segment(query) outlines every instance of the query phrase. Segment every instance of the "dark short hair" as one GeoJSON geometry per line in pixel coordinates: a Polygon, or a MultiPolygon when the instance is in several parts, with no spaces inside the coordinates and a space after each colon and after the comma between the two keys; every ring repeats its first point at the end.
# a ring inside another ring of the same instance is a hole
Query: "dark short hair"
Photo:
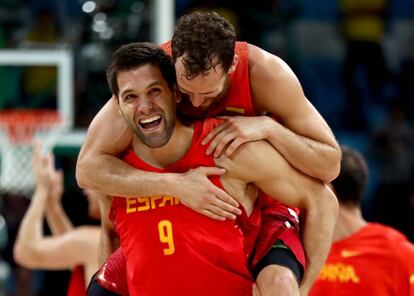
{"type": "Polygon", "coordinates": [[[332,185],[339,201],[344,204],[359,205],[368,181],[368,166],[362,155],[358,152],[346,146],[341,146],[342,154],[340,174],[332,183],[332,185]]]}
{"type": "Polygon", "coordinates": [[[191,79],[201,74],[205,75],[209,70],[219,64],[223,67],[224,71],[228,71],[232,63],[234,55],[236,36],[234,27],[225,19],[214,12],[201,12],[197,11],[190,14],[185,15],[179,19],[172,39],[172,55],[174,64],[179,57],[183,56],[183,63],[185,67],[187,79],[191,79]]]}
{"type": "Polygon", "coordinates": [[[171,90],[172,90],[176,80],[175,71],[171,58],[160,48],[152,43],[142,42],[135,43],[132,43],[122,46],[113,53],[111,63],[107,69],[106,76],[107,74],[107,80],[112,93],[116,96],[118,96],[119,88],[117,81],[117,76],[119,72],[133,70],[142,66],[149,64],[159,67],[163,77],[166,81],[171,90]]]}

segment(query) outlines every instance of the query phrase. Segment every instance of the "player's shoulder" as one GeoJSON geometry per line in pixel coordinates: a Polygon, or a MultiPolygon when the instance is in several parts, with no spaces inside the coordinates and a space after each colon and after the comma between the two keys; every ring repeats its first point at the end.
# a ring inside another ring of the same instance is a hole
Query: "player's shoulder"
{"type": "Polygon", "coordinates": [[[275,65],[278,66],[282,66],[284,63],[282,59],[276,55],[269,52],[255,45],[248,43],[247,44],[248,53],[249,59],[249,65],[252,67],[266,67],[266,64],[270,62],[275,65]]]}
{"type": "Polygon", "coordinates": [[[372,235],[377,235],[381,237],[385,240],[395,243],[406,241],[407,241],[407,239],[405,235],[396,229],[393,228],[389,226],[378,223],[368,223],[367,232],[372,235]]]}
{"type": "Polygon", "coordinates": [[[251,44],[248,44],[248,49],[249,53],[248,57],[249,65],[249,72],[253,85],[256,83],[261,86],[270,83],[280,82],[281,83],[287,80],[290,80],[295,77],[293,72],[285,61],[281,58],[263,49],[251,44]]]}

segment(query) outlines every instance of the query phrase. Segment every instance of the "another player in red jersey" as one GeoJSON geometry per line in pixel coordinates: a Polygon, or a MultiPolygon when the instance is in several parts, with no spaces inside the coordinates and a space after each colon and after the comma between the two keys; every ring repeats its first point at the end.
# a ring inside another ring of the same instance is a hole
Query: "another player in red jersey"
{"type": "MultiPolygon", "coordinates": [[[[156,171],[161,173],[182,172],[202,166],[207,167],[217,165],[226,169],[227,173],[219,178],[215,176],[210,177],[213,183],[236,197],[244,213],[235,221],[229,220],[221,222],[203,216],[182,205],[176,197],[165,194],[113,199],[115,225],[121,239],[121,247],[126,257],[129,294],[134,295],[251,295],[252,278],[248,269],[248,260],[253,249],[254,234],[261,216],[258,212],[257,189],[273,196],[278,196],[282,201],[305,210],[316,223],[325,223],[334,218],[337,212],[325,210],[336,203],[335,197],[325,185],[306,176],[291,167],[277,151],[266,141],[258,141],[247,143],[237,149],[231,158],[223,156],[218,158],[206,154],[207,146],[201,144],[203,137],[220,124],[222,120],[210,119],[192,124],[175,119],[175,100],[181,97],[173,95],[174,76],[172,67],[168,72],[168,58],[161,50],[150,44],[137,43],[124,46],[114,53],[112,63],[108,70],[108,80],[119,105],[119,111],[134,134],[132,148],[125,153],[124,159],[134,167],[148,171],[156,171]]],[[[296,283],[277,293],[295,296],[300,292],[296,283]]],[[[283,232],[295,227],[293,223],[277,229],[283,232]]],[[[282,219],[281,224],[288,223],[282,219]]]]}
{"type": "MultiPolygon", "coordinates": [[[[72,272],[66,295],[71,296],[79,296],[86,295],[86,285],[98,268],[97,254],[100,229],[96,226],[86,226],[73,227],[62,207],[61,200],[63,189],[63,174],[55,170],[52,155],[41,155],[39,144],[34,148],[33,163],[33,169],[36,182],[36,189],[28,209],[20,226],[14,248],[14,257],[17,263],[28,268],[57,270],[58,269],[71,269],[72,272]],[[43,221],[45,217],[52,232],[52,236],[43,236],[43,221]]],[[[89,203],[89,213],[92,218],[100,219],[96,193],[87,192],[89,203]]]]}
{"type": "Polygon", "coordinates": [[[341,171],[337,179],[332,182],[332,187],[338,198],[340,206],[338,218],[334,234],[334,241],[328,258],[319,277],[311,290],[310,295],[314,296],[327,295],[352,295],[414,296],[414,245],[407,241],[406,237],[395,229],[379,224],[366,222],[361,215],[360,204],[362,196],[368,178],[368,169],[363,157],[357,152],[347,147],[342,147],[341,171]]]}
{"type": "MultiPolygon", "coordinates": [[[[208,152],[219,156],[229,142],[226,152],[229,156],[240,144],[265,138],[292,166],[306,174],[327,182],[335,177],[339,169],[340,152],[332,133],[324,120],[306,98],[296,77],[282,60],[250,44],[235,42],[234,27],[214,13],[196,13],[182,17],[172,40],[172,53],[175,64],[179,89],[186,95],[177,108],[180,112],[193,117],[222,114],[243,115],[227,119],[204,140],[209,143],[208,152]],[[264,111],[273,114],[278,121],[262,115],[264,111]]],[[[90,126],[87,137],[80,154],[77,169],[77,178],[80,186],[94,188],[109,194],[126,196],[147,195],[159,192],[180,197],[181,202],[198,212],[215,219],[226,218],[234,219],[238,211],[236,202],[227,194],[209,182],[207,176],[213,174],[223,174],[222,170],[214,168],[202,168],[181,174],[154,174],[137,171],[113,156],[118,156],[131,144],[132,134],[119,115],[115,99],[111,99],[98,114],[90,126]],[[178,182],[182,187],[173,186],[178,182]]],[[[329,247],[328,241],[323,238],[326,228],[313,229],[305,222],[303,240],[307,257],[307,268],[301,286],[304,295],[318,273],[329,247]]],[[[265,257],[259,265],[265,273],[259,271],[258,282],[277,290],[283,289],[278,266],[266,266],[273,263],[280,266],[279,262],[265,257]]],[[[285,206],[273,203],[264,209],[264,219],[270,222],[277,216],[284,216],[287,220],[291,219],[290,211],[285,206]]],[[[288,242],[290,249],[299,249],[300,237],[283,238],[284,243],[288,242]]],[[[261,236],[263,240],[272,238],[275,232],[266,227],[261,236]]],[[[271,252],[279,250],[275,247],[271,252]]]]}

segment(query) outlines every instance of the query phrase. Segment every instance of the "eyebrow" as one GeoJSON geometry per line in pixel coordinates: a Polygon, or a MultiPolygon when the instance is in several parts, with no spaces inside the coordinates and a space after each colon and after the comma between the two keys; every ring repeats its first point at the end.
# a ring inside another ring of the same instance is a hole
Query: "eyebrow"
{"type": "MultiPolygon", "coordinates": [[[[125,90],[123,90],[120,94],[121,98],[122,97],[126,94],[133,92],[134,92],[134,90],[129,88],[125,90]]],[[[162,84],[159,80],[155,81],[149,84],[146,88],[147,89],[152,87],[156,85],[160,85],[162,84]]]]}
{"type": "MultiPolygon", "coordinates": [[[[185,93],[194,94],[194,93],[187,90],[179,86],[178,85],[179,90],[185,93]]],[[[197,94],[205,95],[213,93],[216,91],[217,91],[218,88],[212,91],[200,93],[197,94]]]]}

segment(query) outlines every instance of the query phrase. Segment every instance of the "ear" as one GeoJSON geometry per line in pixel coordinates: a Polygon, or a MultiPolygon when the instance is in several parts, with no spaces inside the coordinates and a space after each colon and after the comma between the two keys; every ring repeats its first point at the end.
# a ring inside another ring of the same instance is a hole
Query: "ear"
{"type": "Polygon", "coordinates": [[[233,73],[236,69],[238,62],[238,55],[236,54],[234,54],[233,60],[231,65],[228,71],[228,75],[229,74],[233,73]]]}
{"type": "Polygon", "coordinates": [[[182,93],[181,93],[176,85],[174,85],[173,94],[176,101],[176,103],[180,103],[181,101],[181,99],[182,93]]]}

